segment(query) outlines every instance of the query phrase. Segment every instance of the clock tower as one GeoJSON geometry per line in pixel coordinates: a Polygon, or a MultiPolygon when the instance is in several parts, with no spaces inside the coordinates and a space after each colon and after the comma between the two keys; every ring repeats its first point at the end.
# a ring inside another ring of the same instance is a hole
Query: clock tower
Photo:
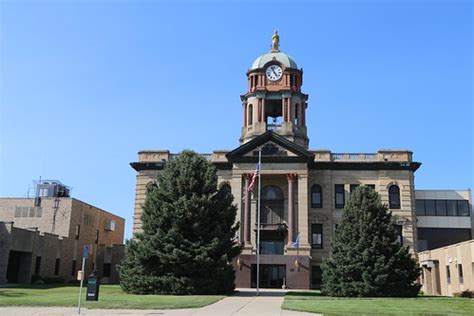
{"type": "Polygon", "coordinates": [[[271,51],[257,58],[247,72],[248,82],[248,88],[247,93],[241,96],[243,113],[243,124],[240,143],[243,144],[270,130],[307,149],[309,141],[307,136],[306,121],[307,95],[301,92],[301,88],[303,80],[303,70],[299,69],[293,58],[279,51],[279,34],[275,31],[272,40],[272,47],[271,51]]]}

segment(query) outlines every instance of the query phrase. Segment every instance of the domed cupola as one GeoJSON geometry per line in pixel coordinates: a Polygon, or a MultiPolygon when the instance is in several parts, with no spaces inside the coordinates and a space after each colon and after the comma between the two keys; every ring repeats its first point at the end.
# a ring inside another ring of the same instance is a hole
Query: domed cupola
{"type": "Polygon", "coordinates": [[[309,142],[307,136],[305,115],[308,96],[301,92],[303,70],[299,69],[294,59],[279,50],[279,36],[276,30],[272,38],[272,51],[258,57],[247,72],[248,82],[248,89],[246,94],[241,96],[243,111],[243,125],[240,143],[242,144],[266,132],[271,130],[306,148],[309,142]]]}

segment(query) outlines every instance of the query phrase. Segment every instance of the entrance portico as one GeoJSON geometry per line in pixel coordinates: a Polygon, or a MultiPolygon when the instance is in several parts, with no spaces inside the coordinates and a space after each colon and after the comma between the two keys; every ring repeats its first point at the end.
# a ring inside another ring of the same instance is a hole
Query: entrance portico
{"type": "Polygon", "coordinates": [[[268,131],[225,155],[233,164],[233,172],[241,172],[241,187],[242,197],[235,196],[236,201],[241,201],[241,234],[244,248],[240,257],[235,261],[236,269],[236,285],[240,287],[252,287],[256,285],[257,222],[258,186],[254,185],[253,190],[249,191],[249,187],[257,164],[258,152],[262,151],[261,178],[260,241],[261,287],[280,287],[284,285],[289,288],[310,288],[310,247],[308,243],[308,184],[307,180],[308,168],[308,163],[314,159],[312,155],[303,148],[272,131],[268,131]],[[294,243],[299,233],[299,246],[295,248],[294,243]]]}

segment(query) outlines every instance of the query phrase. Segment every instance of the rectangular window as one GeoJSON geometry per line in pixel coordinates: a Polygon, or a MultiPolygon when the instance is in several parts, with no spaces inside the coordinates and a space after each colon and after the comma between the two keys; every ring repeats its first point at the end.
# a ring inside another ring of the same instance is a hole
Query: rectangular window
{"type": "Polygon", "coordinates": [[[458,269],[459,279],[459,283],[462,284],[464,283],[463,276],[463,269],[462,264],[458,264],[458,269]]]}
{"type": "Polygon", "coordinates": [[[450,216],[458,216],[457,209],[457,201],[455,200],[447,200],[447,215],[450,216]]]}
{"type": "Polygon", "coordinates": [[[315,249],[322,249],[323,247],[323,229],[322,224],[312,224],[311,229],[312,227],[312,248],[315,249]]]}
{"type": "Polygon", "coordinates": [[[458,215],[461,216],[469,216],[469,211],[470,213],[468,201],[466,200],[459,200],[457,201],[458,215]]]}
{"type": "Polygon", "coordinates": [[[335,208],[343,208],[345,203],[345,196],[344,185],[336,184],[335,187],[335,208]]]}
{"type": "Polygon", "coordinates": [[[60,260],[58,257],[55,262],[54,275],[58,275],[59,273],[60,264],[60,260]]]}
{"type": "Polygon", "coordinates": [[[21,209],[20,207],[16,207],[15,210],[15,212],[14,217],[17,218],[21,217],[21,209]]]}
{"type": "Polygon", "coordinates": [[[36,258],[35,267],[35,272],[33,273],[37,274],[40,274],[41,262],[41,256],[37,256],[36,258]]]}
{"type": "Polygon", "coordinates": [[[436,207],[435,200],[425,200],[425,212],[426,216],[436,216],[436,207]]]}
{"type": "Polygon", "coordinates": [[[439,216],[447,216],[447,207],[446,200],[436,200],[436,215],[439,216]]]}
{"type": "Polygon", "coordinates": [[[397,242],[401,245],[403,245],[403,234],[402,236],[403,226],[401,225],[395,225],[395,229],[397,237],[397,242]]]}
{"type": "Polygon", "coordinates": [[[79,224],[77,225],[76,226],[75,239],[78,240],[80,235],[80,226],[79,224]]]}
{"type": "Polygon", "coordinates": [[[105,223],[105,230],[111,231],[115,231],[116,227],[116,225],[115,221],[111,219],[107,219],[105,223]]]}
{"type": "Polygon", "coordinates": [[[446,267],[447,283],[450,284],[451,284],[451,281],[450,268],[448,264],[446,267]]]}
{"type": "Polygon", "coordinates": [[[375,191],[375,185],[373,184],[368,184],[367,186],[373,190],[375,191]]]}
{"type": "Polygon", "coordinates": [[[42,207],[36,207],[36,217],[38,218],[42,217],[42,207]]]}
{"type": "Polygon", "coordinates": [[[272,254],[283,255],[284,253],[284,242],[280,240],[268,240],[266,241],[261,241],[260,244],[260,254],[272,254]]]}
{"type": "Polygon", "coordinates": [[[96,230],[95,243],[96,244],[98,244],[99,240],[99,230],[96,230]]]}
{"type": "Polygon", "coordinates": [[[312,192],[312,208],[320,208],[322,207],[321,198],[321,193],[319,192],[312,192]]]}
{"type": "Polygon", "coordinates": [[[74,260],[72,261],[71,272],[71,276],[75,276],[76,268],[76,260],[74,260]]]}
{"type": "Polygon", "coordinates": [[[425,200],[418,200],[418,199],[414,202],[416,202],[415,206],[416,210],[416,215],[422,216],[425,215],[425,200]]]}
{"type": "Polygon", "coordinates": [[[30,207],[29,210],[29,217],[35,217],[36,209],[34,207],[30,207]]]}
{"type": "Polygon", "coordinates": [[[102,276],[105,277],[110,277],[111,273],[111,264],[109,263],[104,263],[103,268],[103,272],[102,276]]]}

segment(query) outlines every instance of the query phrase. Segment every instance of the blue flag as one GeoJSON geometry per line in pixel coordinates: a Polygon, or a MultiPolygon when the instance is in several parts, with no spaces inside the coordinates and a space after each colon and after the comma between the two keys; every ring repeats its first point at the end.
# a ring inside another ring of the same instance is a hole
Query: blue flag
{"type": "Polygon", "coordinates": [[[293,247],[295,248],[299,248],[299,245],[300,235],[298,232],[298,234],[294,243],[293,242],[293,247]]]}

